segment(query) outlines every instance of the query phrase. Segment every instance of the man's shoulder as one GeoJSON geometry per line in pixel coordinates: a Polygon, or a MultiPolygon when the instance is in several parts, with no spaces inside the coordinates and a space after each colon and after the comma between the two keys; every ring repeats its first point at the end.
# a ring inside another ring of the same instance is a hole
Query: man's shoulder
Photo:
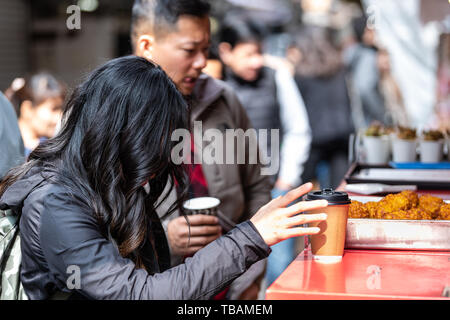
{"type": "Polygon", "coordinates": [[[237,117],[243,112],[243,108],[233,88],[228,84],[221,80],[217,79],[203,73],[198,80],[194,94],[197,103],[196,108],[201,111],[206,109],[210,106],[219,102],[226,107],[226,109],[237,117]]]}
{"type": "Polygon", "coordinates": [[[231,86],[224,81],[223,80],[214,78],[206,74],[202,73],[199,77],[195,92],[196,97],[200,100],[204,100],[213,96],[220,97],[220,96],[233,95],[235,94],[231,86]]]}

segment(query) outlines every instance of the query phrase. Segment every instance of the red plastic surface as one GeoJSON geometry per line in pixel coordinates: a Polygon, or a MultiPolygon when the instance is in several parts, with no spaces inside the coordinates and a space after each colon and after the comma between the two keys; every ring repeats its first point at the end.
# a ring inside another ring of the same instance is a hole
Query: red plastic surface
{"type": "Polygon", "coordinates": [[[313,260],[311,252],[308,248],[301,253],[266,291],[266,299],[403,299],[450,299],[441,296],[445,286],[450,286],[450,252],[396,251],[368,250],[346,250],[341,262],[333,264],[327,264],[319,263],[313,260]]]}

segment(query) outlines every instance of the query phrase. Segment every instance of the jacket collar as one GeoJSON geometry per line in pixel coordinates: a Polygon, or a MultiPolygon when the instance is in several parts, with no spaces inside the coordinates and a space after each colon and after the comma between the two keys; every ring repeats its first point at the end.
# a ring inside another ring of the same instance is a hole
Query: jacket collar
{"type": "Polygon", "coordinates": [[[192,97],[193,99],[192,104],[191,119],[192,121],[197,120],[200,116],[207,108],[210,105],[221,96],[224,90],[223,82],[219,80],[213,78],[205,74],[201,74],[197,81],[192,97]]]}
{"type": "Polygon", "coordinates": [[[0,209],[4,210],[9,208],[14,209],[20,209],[23,205],[24,200],[26,199],[31,192],[45,180],[45,178],[42,172],[42,168],[33,167],[25,176],[12,184],[4,193],[0,199],[0,209]]]}

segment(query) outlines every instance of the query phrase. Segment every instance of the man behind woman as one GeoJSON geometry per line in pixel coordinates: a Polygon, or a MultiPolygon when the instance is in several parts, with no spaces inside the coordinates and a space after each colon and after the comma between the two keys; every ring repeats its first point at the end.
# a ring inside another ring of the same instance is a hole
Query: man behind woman
{"type": "MultiPolygon", "coordinates": [[[[189,128],[192,136],[196,135],[201,136],[210,128],[224,133],[228,130],[241,130],[245,132],[252,127],[244,109],[233,90],[221,81],[212,78],[202,72],[207,60],[210,44],[210,4],[205,0],[135,0],[132,13],[131,40],[134,54],[156,63],[166,72],[189,102],[190,111],[189,128]],[[201,122],[202,126],[193,126],[196,121],[201,122]]],[[[168,208],[179,198],[175,188],[167,188],[161,206],[156,209],[162,218],[163,226],[167,234],[171,256],[172,267],[180,264],[186,257],[194,254],[229,230],[235,225],[252,217],[259,208],[270,200],[270,192],[273,183],[269,176],[261,174],[261,163],[251,163],[247,160],[243,165],[234,160],[231,164],[195,161],[190,167],[191,197],[211,196],[220,199],[219,218],[202,214],[192,215],[187,218],[178,210],[169,216],[164,215],[168,208]]],[[[229,299],[256,299],[265,266],[264,260],[254,265],[222,292],[219,298],[225,297],[229,299]]],[[[249,139],[237,139],[237,150],[244,150],[247,157],[254,146],[249,139]]],[[[206,140],[192,146],[193,158],[199,160],[202,156],[202,150],[208,146],[206,140]]],[[[224,143],[223,154],[225,158],[236,156],[235,152],[231,151],[224,143]]]]}

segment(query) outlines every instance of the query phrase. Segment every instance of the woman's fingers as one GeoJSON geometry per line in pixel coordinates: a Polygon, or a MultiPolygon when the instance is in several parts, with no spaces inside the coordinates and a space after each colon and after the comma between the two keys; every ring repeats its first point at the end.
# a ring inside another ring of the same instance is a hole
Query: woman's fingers
{"type": "Polygon", "coordinates": [[[294,228],[286,229],[280,232],[283,239],[285,239],[307,235],[312,235],[317,234],[320,232],[320,228],[316,227],[308,227],[310,228],[302,227],[296,227],[294,228]]]}
{"type": "Polygon", "coordinates": [[[280,207],[285,207],[305,194],[311,191],[313,187],[312,183],[309,182],[302,185],[301,186],[290,191],[288,193],[281,197],[276,199],[276,204],[280,207]]]}
{"type": "Polygon", "coordinates": [[[307,224],[307,223],[324,221],[327,219],[327,215],[325,213],[322,213],[318,214],[300,214],[290,218],[284,219],[282,223],[287,227],[289,228],[303,224],[307,224]]]}
{"type": "Polygon", "coordinates": [[[286,216],[291,216],[298,213],[310,210],[314,210],[323,208],[327,207],[328,203],[326,200],[315,200],[311,201],[303,201],[290,206],[284,209],[283,210],[286,216]]]}

